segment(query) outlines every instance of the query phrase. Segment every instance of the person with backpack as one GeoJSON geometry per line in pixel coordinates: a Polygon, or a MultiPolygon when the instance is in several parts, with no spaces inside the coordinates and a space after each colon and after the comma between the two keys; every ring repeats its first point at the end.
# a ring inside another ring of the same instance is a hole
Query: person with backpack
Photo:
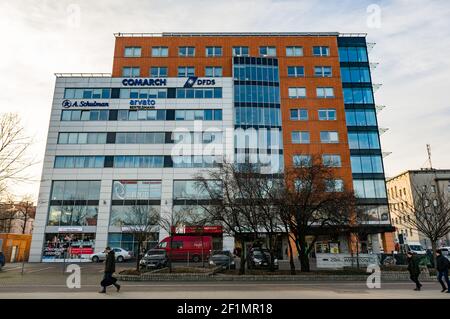
{"type": "Polygon", "coordinates": [[[449,272],[450,262],[446,257],[442,255],[442,251],[437,249],[436,254],[436,268],[438,272],[438,274],[437,278],[442,287],[442,288],[441,292],[445,292],[450,293],[450,289],[449,272]],[[447,287],[445,284],[443,280],[444,277],[447,287]]]}

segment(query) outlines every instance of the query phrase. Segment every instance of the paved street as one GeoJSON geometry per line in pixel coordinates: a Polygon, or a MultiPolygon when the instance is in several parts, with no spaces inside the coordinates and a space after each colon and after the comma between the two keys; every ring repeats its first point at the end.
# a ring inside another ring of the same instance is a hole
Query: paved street
{"type": "MultiPolygon", "coordinates": [[[[440,286],[436,283],[424,283],[423,291],[417,292],[412,290],[413,286],[410,282],[382,283],[381,289],[368,289],[364,282],[224,282],[121,282],[123,288],[118,294],[113,287],[108,288],[108,295],[98,294],[99,287],[98,282],[102,279],[103,264],[90,264],[81,264],[81,288],[69,289],[66,284],[68,274],[63,273],[63,264],[25,264],[23,276],[21,264],[8,264],[0,273],[0,299],[9,298],[90,298],[196,298],[200,299],[217,298],[255,298],[259,299],[290,298],[367,298],[375,299],[384,298],[390,299],[397,298],[450,298],[450,294],[440,293],[440,286]]],[[[117,264],[117,271],[132,267],[131,263],[117,264]]]]}

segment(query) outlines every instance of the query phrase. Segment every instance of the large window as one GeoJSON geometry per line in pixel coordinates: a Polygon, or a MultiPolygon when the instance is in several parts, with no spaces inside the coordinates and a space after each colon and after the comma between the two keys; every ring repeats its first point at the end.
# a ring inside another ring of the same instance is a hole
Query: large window
{"type": "Polygon", "coordinates": [[[270,46],[263,46],[259,48],[259,52],[260,56],[266,57],[267,56],[275,57],[276,55],[276,47],[270,46]]]}
{"type": "Polygon", "coordinates": [[[100,196],[100,181],[85,181],[69,180],[67,181],[53,181],[52,188],[51,196],[51,200],[98,200],[100,196]]]}
{"type": "Polygon", "coordinates": [[[140,57],[141,55],[141,47],[125,47],[124,54],[125,57],[140,57]]]}
{"type": "Polygon", "coordinates": [[[313,55],[316,56],[328,56],[330,55],[330,51],[328,46],[314,46],[313,49],[313,55]]]}
{"type": "Polygon", "coordinates": [[[106,144],[106,139],[107,133],[101,133],[93,132],[89,133],[79,132],[60,132],[58,139],[58,144],[106,144]]]}
{"type": "Polygon", "coordinates": [[[208,66],[206,67],[205,68],[205,76],[208,77],[222,77],[222,67],[214,66],[208,66]]]}
{"type": "Polygon", "coordinates": [[[233,74],[235,80],[248,81],[254,81],[275,82],[279,82],[278,66],[265,65],[251,64],[249,65],[241,64],[234,65],[233,74]]]}
{"type": "Polygon", "coordinates": [[[321,143],[339,143],[338,132],[334,131],[321,131],[320,134],[321,143]]]}
{"type": "Polygon", "coordinates": [[[289,57],[296,57],[303,56],[303,47],[297,46],[290,46],[286,47],[286,56],[289,57]]]}
{"type": "Polygon", "coordinates": [[[317,86],[316,91],[317,98],[334,98],[334,89],[331,87],[318,87],[317,86]]]}
{"type": "Polygon", "coordinates": [[[367,156],[360,156],[352,155],[351,158],[351,162],[352,172],[355,173],[383,173],[382,159],[381,156],[377,155],[367,156]]]}
{"type": "Polygon", "coordinates": [[[356,196],[360,198],[386,198],[386,194],[385,181],[383,180],[376,180],[366,179],[362,180],[358,179],[353,179],[353,186],[356,196]]]}
{"type": "Polygon", "coordinates": [[[344,189],[344,185],[343,180],[339,179],[331,179],[333,180],[329,180],[325,181],[325,191],[328,192],[342,192],[344,189]]]}
{"type": "Polygon", "coordinates": [[[373,104],[374,102],[372,90],[371,88],[345,88],[343,89],[344,97],[344,103],[347,104],[373,104]]]}
{"type": "Polygon", "coordinates": [[[178,69],[178,77],[184,77],[195,76],[195,67],[191,66],[179,66],[178,69]]]}
{"type": "Polygon", "coordinates": [[[306,98],[306,88],[304,87],[290,87],[288,90],[289,99],[290,98],[306,98]]]}
{"type": "Polygon", "coordinates": [[[341,72],[342,82],[347,83],[370,83],[371,81],[369,68],[367,67],[341,67],[341,72]]]}
{"type": "Polygon", "coordinates": [[[55,156],[54,168],[103,168],[104,166],[105,156],[55,156]]]}
{"type": "Polygon", "coordinates": [[[306,131],[292,131],[291,134],[291,139],[293,144],[309,144],[310,142],[310,133],[306,131]]]}
{"type": "Polygon", "coordinates": [[[167,96],[167,89],[165,88],[153,89],[144,88],[138,89],[139,88],[132,89],[128,89],[122,88],[124,89],[120,89],[120,92],[119,97],[122,99],[147,99],[166,98],[167,96]]]}
{"type": "Polygon", "coordinates": [[[150,72],[150,76],[153,77],[167,77],[168,75],[168,68],[166,67],[151,67],[150,72]]]}
{"type": "Polygon", "coordinates": [[[66,88],[64,94],[64,98],[69,99],[109,99],[111,90],[110,88],[66,88]]]}
{"type": "Polygon", "coordinates": [[[176,98],[181,99],[185,98],[189,99],[193,98],[197,99],[208,98],[222,98],[222,88],[214,87],[216,88],[207,88],[203,89],[197,88],[177,88],[176,91],[176,98]]]}
{"type": "Polygon", "coordinates": [[[116,180],[113,182],[112,199],[115,200],[122,200],[137,199],[141,200],[160,199],[161,197],[161,181],[149,180],[116,180]]]}
{"type": "MultiPolygon", "coordinates": [[[[174,180],[173,189],[173,198],[176,200],[185,199],[183,200],[190,199],[209,199],[209,193],[204,190],[195,180],[174,180]]],[[[221,186],[219,181],[215,181],[211,180],[212,181],[208,181],[210,188],[219,191],[221,186]]]]}
{"type": "Polygon", "coordinates": [[[111,205],[110,226],[122,227],[133,226],[138,226],[142,224],[141,220],[150,221],[154,220],[155,226],[157,226],[158,217],[160,214],[160,205],[139,205],[111,205]]]}
{"type": "Polygon", "coordinates": [[[178,54],[181,57],[194,57],[195,55],[195,47],[185,46],[183,47],[179,47],[178,54]]]}
{"type": "Polygon", "coordinates": [[[207,57],[218,57],[222,56],[222,47],[216,46],[212,46],[210,47],[206,47],[206,53],[205,51],[207,57]]]}
{"type": "Polygon", "coordinates": [[[347,126],[376,126],[377,124],[376,118],[376,114],[374,110],[362,109],[347,109],[346,111],[345,109],[346,115],[346,120],[347,126]]]}
{"type": "Polygon", "coordinates": [[[318,112],[319,120],[336,120],[336,109],[319,109],[318,112]]]}
{"type": "Polygon", "coordinates": [[[367,51],[365,47],[339,47],[339,56],[340,62],[368,62],[368,60],[367,51]]]}
{"type": "Polygon", "coordinates": [[[337,168],[342,166],[341,160],[341,156],[340,155],[332,154],[325,154],[323,155],[322,156],[322,161],[324,166],[329,167],[337,168]]]}
{"type": "Polygon", "coordinates": [[[235,56],[249,56],[249,48],[246,46],[236,46],[238,47],[233,47],[232,52],[234,57],[235,56]]]}
{"type": "Polygon", "coordinates": [[[304,77],[305,75],[304,71],[304,67],[302,66],[288,66],[288,77],[304,77]]]}
{"type": "Polygon", "coordinates": [[[300,120],[304,121],[308,120],[308,110],[306,109],[291,109],[290,112],[290,119],[293,120],[300,120]]]}
{"type": "Polygon", "coordinates": [[[139,77],[140,75],[140,67],[123,67],[122,70],[122,77],[139,77]]]}
{"type": "Polygon", "coordinates": [[[175,168],[209,168],[218,166],[222,161],[220,157],[201,155],[189,156],[172,156],[173,166],[175,168]]]}
{"type": "Polygon", "coordinates": [[[281,126],[281,113],[279,108],[259,107],[235,107],[235,118],[236,124],[247,125],[253,125],[276,126],[281,126]]]}
{"type": "Polygon", "coordinates": [[[348,140],[350,149],[379,149],[380,147],[379,141],[378,134],[377,132],[349,132],[348,135],[348,140]]]}
{"type": "Polygon", "coordinates": [[[117,144],[165,144],[165,132],[117,132],[115,142],[117,144]]]}
{"type": "Polygon", "coordinates": [[[168,55],[168,47],[164,47],[160,46],[161,47],[152,47],[152,57],[167,57],[168,55]]]}
{"type": "Polygon", "coordinates": [[[314,76],[317,77],[332,77],[332,67],[330,66],[315,66],[314,69],[314,76]]]}
{"type": "Polygon", "coordinates": [[[116,168],[160,168],[164,167],[164,156],[160,155],[151,155],[137,156],[127,155],[125,156],[114,156],[114,162],[113,167],[116,168]]]}
{"type": "Polygon", "coordinates": [[[307,167],[311,166],[312,160],[312,159],[311,155],[294,155],[293,158],[293,165],[297,167],[307,167]]]}

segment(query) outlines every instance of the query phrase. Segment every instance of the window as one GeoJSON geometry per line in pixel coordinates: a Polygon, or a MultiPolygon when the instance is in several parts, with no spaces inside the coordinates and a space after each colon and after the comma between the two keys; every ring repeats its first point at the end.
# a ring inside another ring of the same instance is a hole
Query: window
{"type": "Polygon", "coordinates": [[[343,180],[339,179],[334,179],[330,180],[327,180],[325,183],[325,191],[328,192],[342,192],[344,189],[344,185],[343,180]]]}
{"type": "Polygon", "coordinates": [[[302,66],[288,66],[288,77],[303,77],[305,76],[304,71],[304,67],[302,66]]]}
{"type": "Polygon", "coordinates": [[[161,199],[161,181],[145,180],[115,180],[113,182],[112,199],[115,200],[140,199],[161,199]]]}
{"type": "Polygon", "coordinates": [[[289,98],[306,98],[306,88],[302,87],[290,87],[288,90],[289,98]]]}
{"type": "Polygon", "coordinates": [[[340,167],[342,166],[341,161],[341,157],[340,155],[336,155],[324,154],[322,157],[323,165],[327,167],[340,167]]]}
{"type": "Polygon", "coordinates": [[[345,88],[343,89],[344,97],[344,103],[347,104],[373,104],[374,102],[373,93],[371,88],[345,88]]]}
{"type": "Polygon", "coordinates": [[[222,77],[222,67],[205,67],[205,76],[208,77],[222,77]]]}
{"type": "Polygon", "coordinates": [[[386,198],[385,180],[366,180],[354,179],[353,182],[354,190],[357,197],[362,198],[386,198]]]}
{"type": "Polygon", "coordinates": [[[431,185],[431,191],[432,193],[436,193],[436,186],[435,185],[431,185]]]}
{"type": "Polygon", "coordinates": [[[292,131],[291,134],[292,143],[295,144],[309,144],[310,142],[310,133],[306,131],[292,131]]]}
{"type": "Polygon", "coordinates": [[[114,156],[114,162],[113,167],[116,168],[162,168],[164,165],[164,156],[160,155],[135,156],[134,156],[126,155],[128,156],[114,156]]]}
{"type": "Polygon", "coordinates": [[[122,72],[122,77],[139,77],[140,75],[140,68],[138,67],[123,67],[122,72]]]}
{"type": "Polygon", "coordinates": [[[450,181],[447,186],[447,190],[450,194],[450,181]]]}
{"type": "Polygon", "coordinates": [[[317,98],[334,98],[334,89],[331,87],[317,87],[316,90],[317,98]]]}
{"type": "Polygon", "coordinates": [[[290,112],[290,119],[293,120],[308,120],[308,110],[306,109],[291,109],[290,112]]]}
{"type": "Polygon", "coordinates": [[[317,77],[332,77],[332,67],[328,66],[317,66],[315,67],[314,68],[314,76],[317,77]]]}
{"type": "Polygon", "coordinates": [[[152,57],[168,57],[168,47],[165,47],[162,46],[158,47],[152,47],[152,57]]]}
{"type": "Polygon", "coordinates": [[[350,132],[348,133],[348,137],[349,145],[350,149],[379,149],[380,147],[378,136],[378,132],[350,132]]]}
{"type": "Polygon", "coordinates": [[[214,46],[212,47],[206,47],[206,56],[209,57],[218,57],[222,56],[222,47],[214,46]]]}
{"type": "Polygon", "coordinates": [[[180,66],[182,67],[178,67],[178,77],[184,77],[195,76],[195,68],[192,66],[180,66]]]}
{"type": "Polygon", "coordinates": [[[313,49],[313,55],[316,56],[328,56],[330,55],[330,51],[328,46],[314,46],[313,49]]]}
{"type": "Polygon", "coordinates": [[[85,133],[69,132],[67,133],[59,133],[58,144],[105,144],[106,142],[106,133],[85,133]]]}
{"type": "Polygon", "coordinates": [[[103,168],[104,164],[105,156],[55,156],[54,168],[103,168]]]}
{"type": "Polygon", "coordinates": [[[151,67],[150,72],[150,76],[153,77],[167,77],[168,75],[168,68],[166,67],[151,67]]]}
{"type": "Polygon", "coordinates": [[[249,48],[246,46],[236,46],[238,47],[233,47],[232,52],[234,57],[235,56],[249,56],[249,48]]]}
{"type": "Polygon", "coordinates": [[[293,158],[293,165],[299,167],[307,167],[311,166],[312,159],[311,155],[294,155],[293,158]]]}
{"type": "Polygon", "coordinates": [[[187,47],[179,47],[178,54],[181,57],[194,57],[195,55],[195,47],[185,46],[187,47]]]}
{"type": "Polygon", "coordinates": [[[319,109],[318,112],[319,120],[336,120],[336,109],[319,109]]]}
{"type": "Polygon", "coordinates": [[[141,55],[141,47],[125,47],[124,56],[127,57],[140,57],[141,55]]]}
{"type": "Polygon", "coordinates": [[[368,62],[367,52],[366,47],[339,47],[339,56],[340,62],[368,62]]]}
{"type": "Polygon", "coordinates": [[[259,48],[259,55],[263,57],[268,56],[272,56],[272,57],[276,56],[276,48],[272,46],[264,46],[259,48]]]}
{"type": "Polygon", "coordinates": [[[342,82],[345,83],[370,83],[371,81],[369,68],[367,67],[341,67],[341,74],[342,82]]]}
{"type": "Polygon", "coordinates": [[[352,172],[355,173],[383,173],[382,159],[381,156],[377,155],[367,156],[362,156],[352,155],[351,158],[351,164],[352,172]]]}
{"type": "MultiPolygon", "coordinates": [[[[193,180],[173,180],[173,195],[174,199],[208,199],[209,197],[208,193],[199,188],[197,182],[193,180]]],[[[221,186],[220,182],[212,180],[205,182],[212,188],[216,188],[220,190],[221,186]]]]}
{"type": "Polygon", "coordinates": [[[303,47],[297,46],[290,46],[286,47],[286,56],[289,57],[296,57],[303,56],[303,47]]]}
{"type": "Polygon", "coordinates": [[[320,134],[321,143],[338,143],[338,132],[334,131],[321,131],[320,134]]]}
{"type": "Polygon", "coordinates": [[[345,109],[346,115],[346,120],[347,126],[376,126],[377,124],[376,118],[376,114],[374,110],[360,109],[347,109],[346,111],[345,109]]]}

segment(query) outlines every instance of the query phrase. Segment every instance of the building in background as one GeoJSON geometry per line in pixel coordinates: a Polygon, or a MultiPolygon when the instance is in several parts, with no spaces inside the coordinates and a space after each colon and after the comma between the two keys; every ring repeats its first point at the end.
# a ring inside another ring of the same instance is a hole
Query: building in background
{"type": "Polygon", "coordinates": [[[0,233],[26,234],[31,235],[33,230],[33,225],[36,211],[36,207],[33,202],[6,202],[0,203],[0,233]]]}
{"type": "MultiPolygon", "coordinates": [[[[413,207],[417,194],[414,190],[419,190],[427,187],[432,192],[440,191],[450,198],[450,170],[446,169],[422,169],[420,170],[409,170],[387,180],[388,197],[390,206],[392,225],[396,227],[395,240],[398,243],[415,243],[420,242],[424,248],[431,248],[431,242],[422,234],[416,229],[412,228],[407,222],[407,218],[414,218],[414,215],[409,216],[399,213],[408,207],[413,207]]],[[[450,234],[443,238],[441,246],[450,246],[450,234]]]]}
{"type": "MultiPolygon", "coordinates": [[[[339,185],[355,190],[367,217],[363,222],[368,236],[361,239],[362,247],[371,252],[392,251],[392,238],[378,125],[365,35],[351,35],[335,33],[164,33],[160,34],[116,34],[112,74],[57,74],[31,253],[31,261],[57,260],[68,246],[75,247],[79,255],[86,255],[95,250],[104,249],[107,245],[133,249],[136,242],[124,226],[129,212],[140,207],[149,207],[165,217],[188,208],[200,213],[194,204],[206,199],[195,190],[193,176],[204,169],[213,167],[227,155],[237,160],[265,154],[270,172],[281,172],[283,167],[305,162],[317,154],[336,171],[339,185]],[[253,136],[246,136],[251,129],[253,136]]],[[[334,238],[322,234],[317,244],[321,252],[344,252],[349,250],[349,234],[344,233],[334,238]]],[[[217,246],[233,249],[233,239],[222,233],[219,227],[202,228],[202,234],[207,236],[209,228],[217,246]]],[[[166,230],[156,228],[149,247],[168,235],[166,230]]],[[[278,247],[282,255],[287,244],[286,238],[278,247]]]]}

